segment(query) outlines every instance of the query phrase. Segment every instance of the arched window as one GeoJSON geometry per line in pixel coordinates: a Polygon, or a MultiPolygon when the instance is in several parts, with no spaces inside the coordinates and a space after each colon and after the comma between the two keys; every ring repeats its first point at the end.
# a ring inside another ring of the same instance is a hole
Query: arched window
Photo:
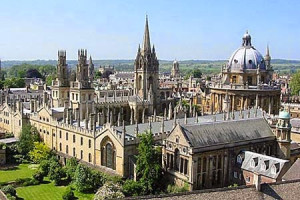
{"type": "Polygon", "coordinates": [[[115,149],[113,145],[110,141],[107,141],[102,145],[101,150],[101,165],[104,166],[109,167],[107,168],[115,169],[116,161],[116,153],[115,149]]]}
{"type": "Polygon", "coordinates": [[[68,145],[66,145],[66,154],[70,153],[68,151],[68,145]]]}

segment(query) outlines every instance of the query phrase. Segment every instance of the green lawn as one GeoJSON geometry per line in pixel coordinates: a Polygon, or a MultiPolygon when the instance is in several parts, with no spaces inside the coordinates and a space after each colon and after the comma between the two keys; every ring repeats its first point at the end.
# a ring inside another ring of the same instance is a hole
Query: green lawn
{"type": "Polygon", "coordinates": [[[28,164],[20,164],[20,165],[15,167],[15,168],[7,170],[0,170],[0,182],[7,182],[16,180],[18,178],[26,178],[31,177],[35,170],[37,166],[38,165],[28,164]]]}
{"type": "MultiPolygon", "coordinates": [[[[19,187],[15,190],[17,190],[17,194],[19,198],[23,198],[25,200],[61,200],[63,194],[66,189],[66,186],[55,186],[54,183],[50,182],[49,183],[32,186],[23,187],[19,187]]],[[[89,200],[93,199],[94,194],[83,194],[76,191],[75,190],[75,195],[78,199],[83,200],[89,200]]]]}
{"type": "MultiPolygon", "coordinates": [[[[55,186],[54,183],[50,182],[48,178],[46,176],[45,181],[45,183],[43,184],[33,186],[19,187],[16,188],[18,197],[25,200],[61,200],[63,194],[66,189],[66,186],[55,186]]],[[[20,165],[15,167],[15,168],[8,170],[0,170],[0,182],[7,182],[16,180],[18,178],[30,178],[36,169],[38,165],[30,164],[20,164],[20,165]]],[[[89,200],[93,199],[94,195],[95,194],[85,194],[75,191],[74,192],[75,195],[78,199],[83,200],[89,200]]]]}

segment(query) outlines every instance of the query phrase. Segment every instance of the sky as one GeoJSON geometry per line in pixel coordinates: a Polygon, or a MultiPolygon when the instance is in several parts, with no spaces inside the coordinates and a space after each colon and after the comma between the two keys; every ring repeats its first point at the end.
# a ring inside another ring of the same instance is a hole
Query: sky
{"type": "Polygon", "coordinates": [[[248,30],[252,38],[252,45],[264,55],[267,44],[269,44],[271,57],[276,58],[300,60],[300,0],[294,0],[189,0],[150,0],[146,1],[134,0],[52,0],[45,1],[34,0],[1,0],[0,19],[0,59],[5,60],[38,60],[57,59],[57,50],[62,49],[67,51],[67,59],[77,59],[77,50],[83,48],[88,50],[88,54],[92,56],[94,60],[115,59],[135,59],[138,46],[142,42],[146,15],[148,14],[151,43],[155,45],[158,58],[165,60],[187,60],[191,59],[198,60],[216,60],[227,59],[241,44],[243,34],[248,30]]]}

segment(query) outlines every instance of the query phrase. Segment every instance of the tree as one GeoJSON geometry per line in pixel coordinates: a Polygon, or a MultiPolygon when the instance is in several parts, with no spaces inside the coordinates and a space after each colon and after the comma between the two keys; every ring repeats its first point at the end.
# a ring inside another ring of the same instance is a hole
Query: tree
{"type": "Polygon", "coordinates": [[[46,159],[50,158],[51,154],[51,149],[44,144],[45,143],[39,142],[34,142],[34,148],[29,152],[29,156],[32,161],[36,163],[40,163],[42,160],[46,160],[46,159]]]}
{"type": "Polygon", "coordinates": [[[162,173],[161,160],[161,156],[157,148],[155,148],[154,144],[154,140],[151,132],[146,132],[142,134],[137,135],[140,140],[140,142],[138,146],[138,155],[136,156],[137,160],[136,172],[139,183],[141,184],[143,188],[142,190],[143,194],[147,194],[154,193],[158,187],[160,183],[159,183],[162,173]]]}
{"type": "Polygon", "coordinates": [[[18,151],[23,155],[27,156],[30,151],[33,150],[34,146],[34,142],[38,142],[40,139],[38,134],[36,128],[31,126],[32,125],[26,125],[22,127],[22,129],[19,140],[18,145],[18,151]]]}
{"type": "Polygon", "coordinates": [[[78,163],[76,159],[77,158],[71,157],[73,158],[68,159],[65,167],[66,174],[68,179],[70,180],[74,179],[75,172],[77,167],[78,163]]]}
{"type": "Polygon", "coordinates": [[[105,181],[105,179],[102,173],[98,172],[99,171],[92,170],[86,166],[82,164],[78,164],[74,175],[74,183],[77,190],[81,192],[89,192],[97,190],[98,188],[102,186],[105,181]]]}
{"type": "Polygon", "coordinates": [[[26,72],[26,78],[43,78],[42,74],[36,69],[28,69],[26,72]]]}
{"type": "Polygon", "coordinates": [[[88,191],[90,191],[92,187],[91,184],[91,174],[90,169],[86,166],[82,164],[79,164],[76,169],[75,174],[75,178],[74,176],[75,181],[75,183],[74,181],[77,190],[81,192],[88,191]]]}
{"type": "Polygon", "coordinates": [[[299,95],[300,87],[300,71],[299,71],[293,75],[291,80],[290,85],[292,92],[293,95],[299,95]]]}
{"type": "Polygon", "coordinates": [[[52,182],[53,180],[55,185],[59,185],[61,182],[61,181],[65,174],[61,166],[58,161],[57,161],[53,159],[50,163],[49,167],[49,171],[48,175],[50,180],[51,180],[52,182]]]}
{"type": "Polygon", "coordinates": [[[193,72],[193,77],[196,78],[201,78],[202,77],[202,73],[200,69],[194,69],[193,72]]]}

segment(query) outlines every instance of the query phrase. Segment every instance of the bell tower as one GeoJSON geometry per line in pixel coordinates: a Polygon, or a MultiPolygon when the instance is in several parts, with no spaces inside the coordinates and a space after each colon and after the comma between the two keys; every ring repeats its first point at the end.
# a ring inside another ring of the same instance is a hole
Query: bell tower
{"type": "Polygon", "coordinates": [[[58,60],[56,70],[57,72],[56,79],[52,81],[52,98],[53,106],[56,107],[60,107],[64,106],[64,102],[68,101],[69,99],[69,91],[70,87],[69,82],[69,71],[68,66],[66,62],[66,51],[64,50],[59,50],[58,53],[58,60]]]}
{"type": "Polygon", "coordinates": [[[159,83],[159,63],[156,54],[154,44],[151,49],[149,29],[148,22],[148,18],[146,15],[146,20],[144,36],[142,48],[138,47],[138,50],[134,66],[134,87],[136,95],[140,96],[144,100],[149,100],[148,97],[153,98],[153,103],[154,107],[158,102],[157,102],[159,83]],[[153,95],[148,95],[150,93],[153,95]]]}
{"type": "Polygon", "coordinates": [[[77,108],[78,109],[80,114],[80,120],[87,119],[94,109],[92,106],[94,101],[94,88],[93,88],[90,74],[94,74],[94,67],[92,62],[90,58],[90,64],[88,64],[87,59],[87,50],[81,49],[79,50],[78,51],[78,63],[76,69],[76,80],[72,82],[71,81],[70,94],[70,106],[74,111],[74,113],[77,108]]]}

